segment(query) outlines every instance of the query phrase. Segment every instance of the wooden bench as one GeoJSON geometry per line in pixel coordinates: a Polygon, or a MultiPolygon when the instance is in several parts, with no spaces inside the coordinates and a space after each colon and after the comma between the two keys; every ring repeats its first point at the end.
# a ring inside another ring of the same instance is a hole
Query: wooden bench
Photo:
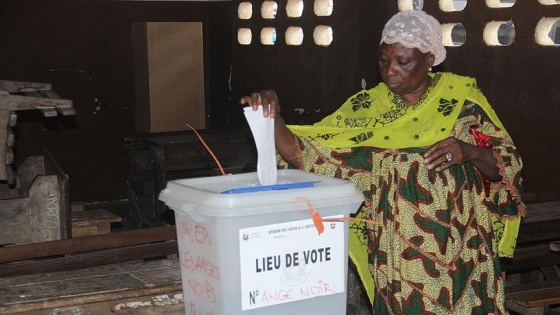
{"type": "Polygon", "coordinates": [[[506,259],[502,261],[502,270],[507,273],[505,290],[506,296],[506,309],[523,315],[546,314],[555,305],[560,303],[560,254],[558,250],[558,241],[560,237],[560,201],[527,203],[527,216],[522,220],[517,241],[517,245],[513,259],[506,259]]]}
{"type": "Polygon", "coordinates": [[[542,282],[506,287],[506,292],[505,297],[507,309],[524,315],[538,315],[547,314],[551,305],[560,304],[560,281],[544,281],[542,282]]]}
{"type": "Polygon", "coordinates": [[[41,273],[78,269],[123,262],[173,256],[178,253],[175,226],[161,226],[163,227],[148,228],[135,230],[114,232],[109,234],[104,234],[61,240],[0,247],[0,278],[41,273]]]}

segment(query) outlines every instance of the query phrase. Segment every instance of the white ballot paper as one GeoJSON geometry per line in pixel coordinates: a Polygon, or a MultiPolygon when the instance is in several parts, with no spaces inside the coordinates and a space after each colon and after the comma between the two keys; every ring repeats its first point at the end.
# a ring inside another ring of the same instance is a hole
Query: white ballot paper
{"type": "Polygon", "coordinates": [[[244,107],[244,113],[251,129],[256,146],[258,155],[257,166],[257,173],[259,181],[261,185],[273,185],[277,183],[277,175],[276,154],[274,134],[274,118],[263,117],[263,110],[261,106],[257,109],[259,110],[255,111],[250,107],[244,107]]]}

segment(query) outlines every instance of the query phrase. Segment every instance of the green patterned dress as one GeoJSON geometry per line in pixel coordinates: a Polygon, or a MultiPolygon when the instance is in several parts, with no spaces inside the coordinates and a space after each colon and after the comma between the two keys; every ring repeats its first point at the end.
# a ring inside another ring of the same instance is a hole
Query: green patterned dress
{"type": "MultiPolygon", "coordinates": [[[[427,169],[422,156],[426,148],[383,149],[366,146],[338,149],[329,148],[308,137],[297,137],[301,152],[302,169],[327,176],[347,179],[355,183],[364,193],[366,200],[361,210],[368,223],[364,224],[359,222],[351,223],[351,232],[367,247],[369,270],[375,282],[373,309],[376,314],[505,314],[503,286],[496,237],[503,225],[491,218],[492,213],[504,220],[518,216],[525,209],[519,198],[522,161],[508,133],[496,126],[479,105],[466,100],[450,134],[467,143],[477,145],[470,128],[474,127],[491,139],[502,177],[502,182],[490,183],[468,162],[453,166],[441,172],[427,169]]],[[[280,167],[287,165],[280,160],[280,167]]]]}

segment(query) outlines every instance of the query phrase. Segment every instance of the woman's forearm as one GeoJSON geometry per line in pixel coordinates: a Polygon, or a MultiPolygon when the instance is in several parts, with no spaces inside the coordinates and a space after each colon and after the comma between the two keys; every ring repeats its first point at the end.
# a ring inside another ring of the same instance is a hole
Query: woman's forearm
{"type": "Polygon", "coordinates": [[[497,161],[493,154],[491,149],[487,149],[482,147],[472,146],[473,150],[472,153],[472,157],[470,160],[471,164],[487,179],[492,182],[496,182],[501,180],[501,176],[499,172],[499,168],[497,165],[497,161]]]}
{"type": "Polygon", "coordinates": [[[275,141],[276,149],[283,159],[287,162],[294,167],[299,168],[301,167],[300,153],[293,133],[289,130],[281,116],[275,116],[275,141]]]}

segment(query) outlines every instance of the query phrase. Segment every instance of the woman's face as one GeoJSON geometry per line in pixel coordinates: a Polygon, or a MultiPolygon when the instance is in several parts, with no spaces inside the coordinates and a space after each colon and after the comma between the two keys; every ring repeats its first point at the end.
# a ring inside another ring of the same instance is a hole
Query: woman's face
{"type": "Polygon", "coordinates": [[[430,53],[423,53],[419,50],[415,48],[407,48],[398,43],[392,44],[383,43],[380,47],[379,66],[380,74],[384,82],[393,93],[401,95],[409,104],[414,103],[421,97],[430,85],[430,78],[428,75],[429,68],[432,66],[435,59],[434,55],[430,53]]]}

